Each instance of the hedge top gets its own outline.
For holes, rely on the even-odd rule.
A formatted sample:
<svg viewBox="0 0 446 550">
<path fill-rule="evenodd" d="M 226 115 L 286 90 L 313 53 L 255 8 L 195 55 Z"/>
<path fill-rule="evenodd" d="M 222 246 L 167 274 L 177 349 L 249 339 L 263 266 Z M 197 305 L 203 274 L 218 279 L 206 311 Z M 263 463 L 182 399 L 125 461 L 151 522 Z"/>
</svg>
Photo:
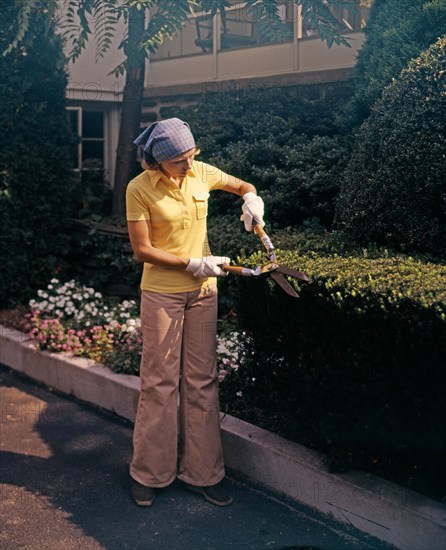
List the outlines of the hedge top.
<svg viewBox="0 0 446 550">
<path fill-rule="evenodd" d="M 374 305 L 386 310 L 394 309 L 403 303 L 410 303 L 419 308 L 432 310 L 440 319 L 446 321 L 446 265 L 436 264 L 402 256 L 378 258 L 343 256 L 320 256 L 316 254 L 300 255 L 294 252 L 278 250 L 277 254 L 279 263 L 304 271 L 313 279 L 318 288 L 324 287 L 332 299 L 341 306 L 344 300 L 354 299 L 360 302 L 364 312 Z M 250 260 L 257 265 L 262 262 L 260 252 L 250 256 Z"/>
</svg>

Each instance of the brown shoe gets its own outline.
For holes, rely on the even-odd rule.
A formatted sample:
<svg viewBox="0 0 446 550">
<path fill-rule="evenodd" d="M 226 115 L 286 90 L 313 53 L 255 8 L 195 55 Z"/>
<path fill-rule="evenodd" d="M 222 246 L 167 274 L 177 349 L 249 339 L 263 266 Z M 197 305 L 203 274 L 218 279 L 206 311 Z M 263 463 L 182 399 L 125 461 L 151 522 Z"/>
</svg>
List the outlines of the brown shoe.
<svg viewBox="0 0 446 550">
<path fill-rule="evenodd" d="M 228 506 L 233 502 L 233 498 L 229 494 L 223 486 L 221 482 L 215 485 L 202 487 L 188 484 L 185 484 L 188 489 L 198 493 L 202 495 L 207 501 L 218 506 Z"/>
<path fill-rule="evenodd" d="M 155 499 L 155 491 L 152 487 L 147 487 L 132 479 L 132 483 L 131 492 L 132 497 L 138 506 L 151 506 Z"/>
</svg>

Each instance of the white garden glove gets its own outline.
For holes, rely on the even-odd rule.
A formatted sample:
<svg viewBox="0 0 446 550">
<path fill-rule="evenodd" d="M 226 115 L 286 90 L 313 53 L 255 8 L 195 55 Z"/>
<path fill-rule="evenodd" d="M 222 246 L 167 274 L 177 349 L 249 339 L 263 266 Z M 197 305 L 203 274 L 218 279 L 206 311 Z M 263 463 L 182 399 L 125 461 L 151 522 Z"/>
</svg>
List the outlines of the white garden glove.
<svg viewBox="0 0 446 550">
<path fill-rule="evenodd" d="M 227 257 L 211 256 L 206 256 L 202 258 L 190 258 L 188 265 L 187 264 L 186 270 L 192 273 L 196 277 L 203 278 L 215 276 L 227 276 L 228 272 L 224 271 L 220 266 L 224 264 L 229 264 L 231 260 Z"/>
<path fill-rule="evenodd" d="M 248 232 L 252 231 L 252 224 L 253 218 L 263 227 L 265 226 L 265 222 L 263 221 L 264 209 L 264 202 L 259 196 L 252 192 L 248 192 L 243 195 L 244 203 L 242 206 L 243 215 L 242 213 L 241 219 L 244 223 L 245 228 Z"/>
</svg>

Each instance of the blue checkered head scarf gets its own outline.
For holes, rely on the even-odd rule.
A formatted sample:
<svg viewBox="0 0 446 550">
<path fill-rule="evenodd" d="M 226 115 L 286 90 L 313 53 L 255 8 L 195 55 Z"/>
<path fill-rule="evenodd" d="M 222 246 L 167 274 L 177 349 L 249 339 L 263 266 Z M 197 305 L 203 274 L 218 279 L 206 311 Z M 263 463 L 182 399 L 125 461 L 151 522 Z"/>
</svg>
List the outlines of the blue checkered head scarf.
<svg viewBox="0 0 446 550">
<path fill-rule="evenodd" d="M 174 158 L 191 149 L 195 148 L 195 141 L 188 124 L 178 118 L 171 118 L 154 123 L 144 130 L 134 142 L 137 146 L 141 148 L 145 159 L 152 158 L 157 162 L 162 162 Z"/>
</svg>

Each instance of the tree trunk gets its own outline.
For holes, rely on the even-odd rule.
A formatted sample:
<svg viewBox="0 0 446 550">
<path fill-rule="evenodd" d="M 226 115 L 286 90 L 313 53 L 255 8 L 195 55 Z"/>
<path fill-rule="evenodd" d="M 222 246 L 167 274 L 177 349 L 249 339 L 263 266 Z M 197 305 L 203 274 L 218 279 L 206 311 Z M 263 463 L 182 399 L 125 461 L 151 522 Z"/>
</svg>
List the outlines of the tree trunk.
<svg viewBox="0 0 446 550">
<path fill-rule="evenodd" d="M 136 146 L 132 143 L 140 133 L 140 122 L 144 84 L 146 56 L 144 52 L 136 52 L 136 45 L 140 42 L 145 23 L 144 10 L 133 9 L 129 19 L 128 42 L 124 50 L 127 58 L 132 60 L 132 65 L 127 68 L 125 85 L 123 92 L 123 101 L 121 111 L 119 136 L 115 167 L 112 213 L 121 216 L 125 215 L 125 193 L 128 182 L 135 176 L 138 166 L 136 160 L 137 156 Z"/>
</svg>

